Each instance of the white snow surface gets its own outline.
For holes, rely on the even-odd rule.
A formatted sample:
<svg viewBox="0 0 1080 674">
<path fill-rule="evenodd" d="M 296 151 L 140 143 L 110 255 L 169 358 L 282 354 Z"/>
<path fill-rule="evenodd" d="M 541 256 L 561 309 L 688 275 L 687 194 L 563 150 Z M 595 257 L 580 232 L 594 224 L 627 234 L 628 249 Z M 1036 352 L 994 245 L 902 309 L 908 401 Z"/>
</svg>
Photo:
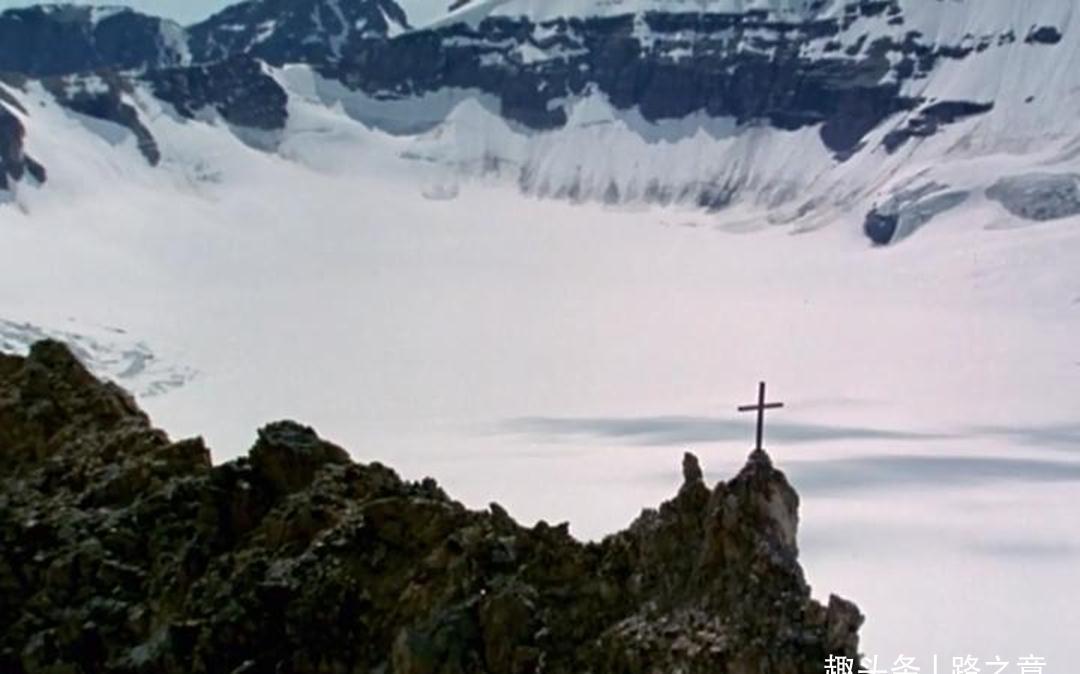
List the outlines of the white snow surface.
<svg viewBox="0 0 1080 674">
<path fill-rule="evenodd" d="M 1075 42 L 1048 49 L 1002 47 L 951 65 L 923 84 L 930 93 L 970 86 L 972 98 L 995 100 L 995 109 L 886 157 L 870 137 L 866 151 L 841 164 L 822 149 L 814 131 L 778 132 L 698 118 L 650 126 L 634 111 L 616 111 L 597 93 L 572 102 L 571 124 L 564 132 L 532 133 L 500 120 L 493 101 L 464 90 L 418 100 L 376 100 L 350 93 L 297 66 L 273 72 L 290 92 L 290 122 L 271 153 L 254 149 L 213 116 L 186 122 L 142 91 L 132 97 L 164 155 L 159 168 L 148 167 L 131 136 L 61 109 L 37 86 L 13 93 L 26 107 L 27 151 L 50 170 L 41 188 L 20 184 L 0 213 L 0 316 L 23 325 L 118 325 L 201 373 L 186 386 L 141 402 L 173 437 L 204 434 L 220 462 L 245 453 L 259 425 L 283 417 L 309 423 L 362 461 L 381 460 L 413 479 L 429 474 L 471 507 L 499 501 L 525 522 L 570 520 L 574 534 L 591 539 L 625 526 L 640 510 L 675 493 L 682 450 L 697 451 L 713 480 L 730 477 L 746 457 L 752 421 L 735 413 L 763 378 L 786 407 L 770 416 L 766 445 L 802 495 L 801 560 L 819 599 L 834 591 L 855 600 L 868 615 L 862 650 L 889 660 L 916 654 L 928 672 L 929 656 L 1045 656 L 1058 673 L 1080 658 L 1075 590 L 1080 584 L 1080 421 L 1080 217 L 1036 224 L 1016 219 L 980 191 L 1005 174 L 1080 171 L 1076 117 L 1060 113 L 1080 104 Z M 964 207 L 943 214 L 895 247 L 872 248 L 860 230 L 865 211 L 894 191 L 932 182 L 972 192 Z M 729 178 L 743 186 L 731 208 L 711 215 L 677 202 L 660 209 L 629 198 L 602 205 L 610 184 L 626 196 L 656 180 L 672 184 Z M 980 19 L 970 13 L 940 24 L 941 31 L 976 29 Z M 519 191 L 524 168 L 536 194 L 563 195 L 564 200 L 538 199 Z M 962 3 L 948 2 L 940 17 L 962 11 Z M 1041 0 L 1048 17 L 1063 3 Z"/>
<path fill-rule="evenodd" d="M 448 10 L 453 2 L 432 2 L 428 0 L 408 0 L 401 4 L 409 14 L 413 26 L 435 25 L 458 22 L 475 23 L 489 16 L 524 16 L 540 21 L 572 16 L 613 16 L 651 12 L 686 13 L 741 13 L 753 10 L 767 11 L 780 18 L 793 19 L 833 15 L 842 8 L 842 2 L 825 2 L 823 8 L 814 9 L 814 0 L 474 0 L 454 10 Z"/>
<path fill-rule="evenodd" d="M 406 11 L 413 26 L 419 28 L 458 23 L 477 23 L 489 16 L 527 17 L 540 22 L 569 17 L 605 17 L 654 12 L 694 14 L 703 13 L 742 13 L 754 10 L 767 12 L 777 20 L 792 21 L 841 17 L 848 2 L 841 0 L 483 0 L 473 0 L 453 10 L 448 9 L 454 4 L 451 0 L 404 0 L 400 3 Z M 918 30 L 932 39 L 955 40 L 970 34 L 973 38 L 1011 25 L 1021 29 L 1017 35 L 1022 40 L 1031 26 L 1061 25 L 1077 20 L 1074 0 L 1040 0 L 1036 2 L 1018 2 L 1014 0 L 901 0 L 904 25 L 888 26 L 888 15 L 859 19 L 861 25 L 874 26 L 875 35 L 893 33 L 902 36 L 911 30 Z M 857 39 L 861 32 L 855 31 L 852 39 Z"/>
</svg>

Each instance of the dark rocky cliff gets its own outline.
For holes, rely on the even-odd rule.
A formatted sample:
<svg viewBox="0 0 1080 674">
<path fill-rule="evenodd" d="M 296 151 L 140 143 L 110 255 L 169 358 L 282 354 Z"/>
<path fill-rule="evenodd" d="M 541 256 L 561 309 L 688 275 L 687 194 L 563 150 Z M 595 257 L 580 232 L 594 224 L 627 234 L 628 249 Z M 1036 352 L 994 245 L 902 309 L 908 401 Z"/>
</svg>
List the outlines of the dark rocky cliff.
<svg viewBox="0 0 1080 674">
<path fill-rule="evenodd" d="M 34 76 L 52 76 L 105 68 L 124 70 L 162 67 L 179 64 L 186 58 L 186 38 L 183 28 L 174 22 L 118 7 L 100 8 L 75 5 L 49 5 L 11 9 L 0 13 L 0 72 L 16 72 Z"/>
<path fill-rule="evenodd" d="M 1006 47 L 1019 39 L 1012 31 L 967 36 L 957 45 L 906 28 L 903 9 L 897 0 L 848 0 L 839 14 L 827 12 L 822 2 L 795 16 L 766 11 L 678 13 L 651 11 L 610 16 L 534 20 L 526 17 L 492 16 L 474 24 L 457 23 L 410 31 L 405 11 L 393 0 L 243 1 L 187 29 L 130 11 L 93 10 L 76 6 L 37 7 L 0 13 L 0 69 L 37 77 L 106 71 L 133 71 L 132 78 L 149 80 L 155 93 L 184 111 L 205 106 L 207 89 L 234 106 L 258 107 L 260 115 L 241 117 L 261 129 L 284 127 L 284 103 L 266 106 L 259 68 L 236 68 L 237 63 L 309 64 L 326 76 L 378 98 L 403 98 L 449 89 L 482 92 L 498 99 L 503 117 L 534 129 L 556 129 L 566 124 L 566 101 L 594 90 L 603 93 L 617 109 L 637 109 L 646 120 L 679 119 L 696 113 L 734 119 L 739 125 L 765 125 L 788 130 L 820 125 L 821 142 L 841 160 L 861 148 L 867 134 L 898 112 L 914 112 L 912 123 L 891 133 L 884 146 L 893 152 L 911 138 L 930 136 L 945 124 L 991 110 L 993 101 L 928 101 L 904 93 L 906 83 L 927 77 L 942 61 L 964 59 L 973 52 Z M 162 88 L 162 80 L 206 80 L 206 85 Z M 865 21 L 885 21 L 888 31 L 874 36 Z M 1027 39 L 1031 49 L 1053 47 L 1052 39 Z"/>
<path fill-rule="evenodd" d="M 337 58 L 347 46 L 369 39 L 382 39 L 409 26 L 406 12 L 393 0 L 249 0 L 232 5 L 190 29 L 191 50 L 196 61 L 206 62 L 225 59 L 238 54 L 247 54 L 273 62 L 321 62 Z"/>
<path fill-rule="evenodd" d="M 567 18 L 536 23 L 526 18 L 490 17 L 475 26 L 462 24 L 408 34 L 387 42 L 358 42 L 340 61 L 325 67 L 325 72 L 353 87 L 382 96 L 411 96 L 449 87 L 484 91 L 500 99 L 502 116 L 535 129 L 559 128 L 566 123 L 564 99 L 594 90 L 601 92 L 619 109 L 637 108 L 646 120 L 678 119 L 699 112 L 712 117 L 733 117 L 739 124 L 760 123 L 787 130 L 822 124 L 821 141 L 840 156 L 854 151 L 865 134 L 892 114 L 916 108 L 922 102 L 900 94 L 905 80 L 925 75 L 939 55 L 917 32 L 900 41 L 886 37 L 844 52 L 835 40 L 849 25 L 842 19 L 780 22 L 766 12 L 750 11 L 743 13 L 668 14 L 657 12 L 598 18 Z M 887 3 L 860 3 L 852 7 L 882 5 Z"/>
<path fill-rule="evenodd" d="M 737 477 L 708 489 L 694 457 L 686 456 L 683 486 L 672 500 L 644 513 L 626 530 L 597 543 L 577 543 L 563 526 L 522 527 L 497 505 L 476 513 L 453 501 L 433 481 L 405 482 L 383 465 L 353 463 L 344 451 L 294 422 L 279 422 L 263 428 L 248 457 L 214 467 L 201 440 L 172 441 L 152 424 L 122 389 L 95 380 L 61 343 L 40 342 L 27 357 L 0 357 L 0 672 L 375 672 L 403 674 L 486 672 L 644 672 L 818 674 L 828 652 L 855 656 L 861 616 L 853 604 L 833 596 L 825 607 L 812 600 L 796 558 L 797 495 L 764 453 L 755 454 Z"/>
<path fill-rule="evenodd" d="M 17 101 L 9 96 L 0 85 L 0 193 L 10 190 L 14 182 L 20 181 L 28 174 L 40 182 L 44 182 L 46 178 L 46 170 L 35 160 L 24 152 L 25 129 L 19 119 L 8 109 L 7 105 L 18 107 Z"/>
</svg>

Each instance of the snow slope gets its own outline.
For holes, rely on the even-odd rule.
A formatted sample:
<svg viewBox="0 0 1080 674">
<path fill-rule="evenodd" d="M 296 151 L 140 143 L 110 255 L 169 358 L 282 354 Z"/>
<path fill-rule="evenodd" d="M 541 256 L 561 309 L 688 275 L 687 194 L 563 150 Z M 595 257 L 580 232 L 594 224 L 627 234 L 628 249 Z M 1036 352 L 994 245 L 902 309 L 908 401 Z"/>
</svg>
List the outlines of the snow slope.
<svg viewBox="0 0 1080 674">
<path fill-rule="evenodd" d="M 457 22 L 476 23 L 489 16 L 523 16 L 540 22 L 568 17 L 613 16 L 651 12 L 680 13 L 743 13 L 753 11 L 764 11 L 782 19 L 802 19 L 818 16 L 830 16 L 841 10 L 844 3 L 834 1 L 822 3 L 811 0 L 587 0 L 583 2 L 579 0 L 470 0 L 434 19 L 428 26 Z M 409 11 L 415 11 L 412 6 L 424 3 L 406 3 L 402 4 Z M 420 16 L 428 16 L 424 6 L 416 13 Z"/>
</svg>

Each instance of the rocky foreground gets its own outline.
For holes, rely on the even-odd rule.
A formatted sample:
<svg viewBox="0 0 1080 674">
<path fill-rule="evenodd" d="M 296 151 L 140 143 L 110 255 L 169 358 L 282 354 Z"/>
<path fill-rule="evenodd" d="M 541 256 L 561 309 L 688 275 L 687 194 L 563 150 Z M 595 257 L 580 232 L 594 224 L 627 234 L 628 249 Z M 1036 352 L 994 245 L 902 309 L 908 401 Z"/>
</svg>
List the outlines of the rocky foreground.
<svg viewBox="0 0 1080 674">
<path fill-rule="evenodd" d="M 738 476 L 709 490 L 692 455 L 684 459 L 685 482 L 675 497 L 600 543 L 579 543 L 564 525 L 521 527 L 498 505 L 477 513 L 450 499 L 433 481 L 405 482 L 384 465 L 352 463 L 346 452 L 293 421 L 263 427 L 248 457 L 214 467 L 201 439 L 173 442 L 151 423 L 122 389 L 95 379 L 59 342 L 43 341 L 26 358 L 0 355 L 0 671 L 6 674 L 100 672 L 306 672 L 408 674 L 507 673 L 821 673 L 828 653 L 855 658 L 862 615 L 852 603 L 832 596 L 826 608 L 813 600 L 796 558 L 797 494 L 764 454 L 755 452 Z"/>
</svg>

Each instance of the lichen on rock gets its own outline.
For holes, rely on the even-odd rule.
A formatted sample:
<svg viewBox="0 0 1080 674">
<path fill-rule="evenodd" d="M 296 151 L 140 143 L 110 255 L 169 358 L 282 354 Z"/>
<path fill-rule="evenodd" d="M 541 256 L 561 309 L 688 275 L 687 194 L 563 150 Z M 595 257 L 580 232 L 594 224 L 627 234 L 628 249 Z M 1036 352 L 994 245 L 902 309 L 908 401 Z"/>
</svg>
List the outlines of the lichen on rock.
<svg viewBox="0 0 1080 674">
<path fill-rule="evenodd" d="M 832 596 L 826 607 L 813 600 L 797 560 L 798 495 L 763 452 L 755 452 L 738 476 L 709 488 L 695 456 L 684 456 L 684 484 L 673 499 L 643 513 L 627 529 L 592 544 L 576 541 L 566 525 L 520 526 L 498 505 L 477 513 L 450 499 L 432 479 L 408 483 L 382 464 L 357 464 L 340 448 L 295 422 L 278 422 L 262 429 L 250 456 L 214 467 L 201 440 L 172 441 L 152 424 L 121 389 L 95 380 L 61 343 L 43 341 L 25 357 L 0 357 L 0 672 L 366 672 L 386 674 L 551 673 L 819 673 L 828 653 L 856 657 L 862 616 L 852 603 Z"/>
</svg>

